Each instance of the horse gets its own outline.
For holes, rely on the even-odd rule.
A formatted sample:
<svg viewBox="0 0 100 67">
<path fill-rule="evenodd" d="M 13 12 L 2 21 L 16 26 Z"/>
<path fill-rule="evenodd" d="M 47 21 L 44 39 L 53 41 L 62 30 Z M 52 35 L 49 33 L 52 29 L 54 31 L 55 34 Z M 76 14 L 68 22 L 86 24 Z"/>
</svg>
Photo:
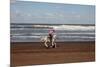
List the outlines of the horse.
<svg viewBox="0 0 100 67">
<path fill-rule="evenodd" d="M 49 36 L 42 36 L 41 38 L 41 42 L 44 42 L 44 46 L 47 48 L 52 47 L 52 48 L 56 48 L 56 44 L 55 39 L 56 41 L 56 35 L 53 35 L 52 42 L 50 42 Z M 50 46 L 47 44 L 48 42 L 51 43 L 51 46 Z"/>
</svg>

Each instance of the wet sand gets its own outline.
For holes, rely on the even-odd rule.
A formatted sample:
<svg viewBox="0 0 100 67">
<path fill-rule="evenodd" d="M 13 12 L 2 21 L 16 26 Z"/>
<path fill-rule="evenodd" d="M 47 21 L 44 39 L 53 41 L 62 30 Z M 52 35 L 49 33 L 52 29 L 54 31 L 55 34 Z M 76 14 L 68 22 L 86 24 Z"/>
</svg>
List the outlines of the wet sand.
<svg viewBox="0 0 100 67">
<path fill-rule="evenodd" d="M 48 64 L 52 64 L 65 63 L 69 63 L 84 62 L 91 62 L 95 61 L 95 42 L 57 42 L 57 48 L 50 48 L 48 49 L 43 46 L 43 43 L 35 42 L 21 42 L 19 43 L 15 42 L 17 43 L 11 43 L 11 66 L 18 66 L 33 65 Z"/>
</svg>

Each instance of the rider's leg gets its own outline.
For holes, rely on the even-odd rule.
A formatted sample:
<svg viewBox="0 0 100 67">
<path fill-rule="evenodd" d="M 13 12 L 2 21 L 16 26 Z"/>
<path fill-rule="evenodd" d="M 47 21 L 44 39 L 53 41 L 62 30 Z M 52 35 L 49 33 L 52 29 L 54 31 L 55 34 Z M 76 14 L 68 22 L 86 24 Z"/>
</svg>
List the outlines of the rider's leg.
<svg viewBox="0 0 100 67">
<path fill-rule="evenodd" d="M 51 43 L 52 41 L 52 36 L 53 35 L 49 34 L 49 39 Z"/>
</svg>

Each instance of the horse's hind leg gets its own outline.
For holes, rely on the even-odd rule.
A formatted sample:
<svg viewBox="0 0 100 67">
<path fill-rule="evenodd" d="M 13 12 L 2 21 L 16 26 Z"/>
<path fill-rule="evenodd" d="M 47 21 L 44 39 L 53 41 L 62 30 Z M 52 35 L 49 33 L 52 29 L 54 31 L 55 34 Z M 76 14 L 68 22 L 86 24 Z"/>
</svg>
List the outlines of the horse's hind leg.
<svg viewBox="0 0 100 67">
<path fill-rule="evenodd" d="M 56 48 L 56 43 L 54 43 L 54 46 L 53 44 L 52 48 Z"/>
<path fill-rule="evenodd" d="M 56 48 L 56 43 L 54 42 L 52 42 L 52 48 Z"/>
<path fill-rule="evenodd" d="M 55 44 L 55 49 L 57 47 L 56 44 L 57 43 L 53 43 Z"/>
</svg>

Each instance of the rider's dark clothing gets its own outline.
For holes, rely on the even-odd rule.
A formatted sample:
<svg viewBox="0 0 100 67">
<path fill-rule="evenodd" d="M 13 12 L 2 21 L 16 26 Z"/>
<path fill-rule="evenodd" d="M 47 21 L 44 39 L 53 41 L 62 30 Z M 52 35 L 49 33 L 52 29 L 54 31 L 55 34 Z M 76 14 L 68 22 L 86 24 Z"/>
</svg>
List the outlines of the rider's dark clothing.
<svg viewBox="0 0 100 67">
<path fill-rule="evenodd" d="M 49 34 L 50 43 L 51 42 L 52 42 L 53 35 L 51 34 Z"/>
</svg>

